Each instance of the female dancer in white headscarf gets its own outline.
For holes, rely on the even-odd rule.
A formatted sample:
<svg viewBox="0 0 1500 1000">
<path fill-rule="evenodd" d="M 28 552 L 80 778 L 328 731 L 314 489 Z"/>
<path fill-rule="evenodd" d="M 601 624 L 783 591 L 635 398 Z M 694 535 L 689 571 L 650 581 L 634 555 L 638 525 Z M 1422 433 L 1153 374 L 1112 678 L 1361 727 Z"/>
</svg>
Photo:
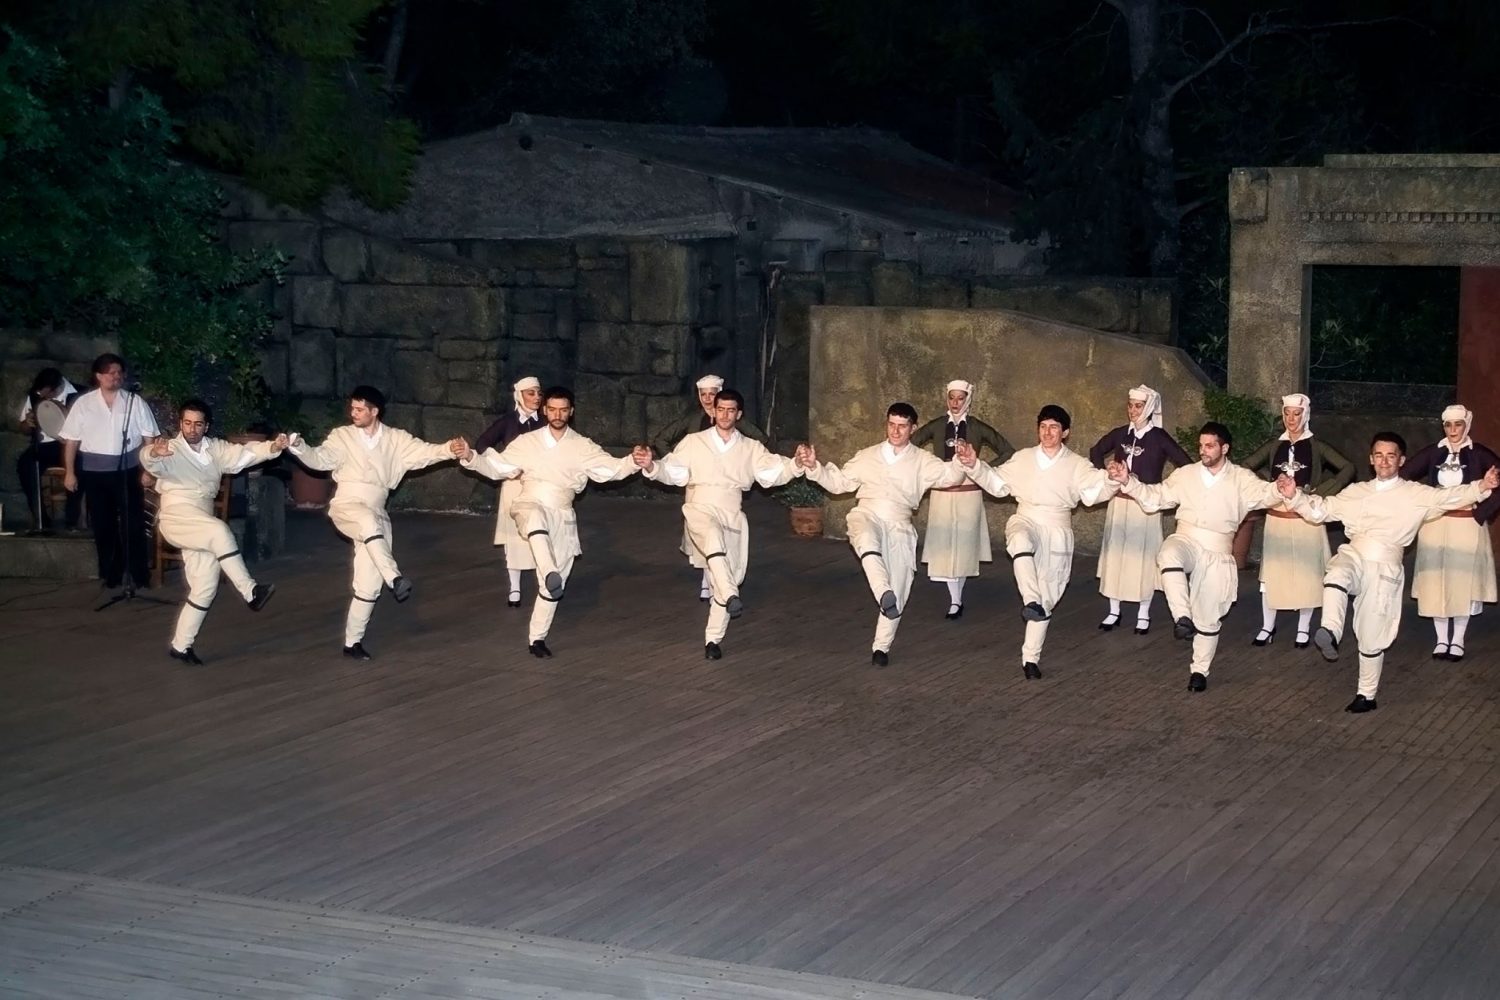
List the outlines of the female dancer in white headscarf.
<svg viewBox="0 0 1500 1000">
<path fill-rule="evenodd" d="M 1477 505 L 1448 511 L 1423 525 L 1419 533 L 1412 592 L 1418 603 L 1418 615 L 1433 619 L 1436 636 L 1433 658 L 1460 662 L 1465 656 L 1466 632 L 1470 616 L 1481 613 L 1484 604 L 1497 601 L 1496 571 L 1491 539 L 1486 527 L 1500 511 L 1500 494 L 1494 494 Z M 1470 440 L 1473 412 L 1457 403 L 1442 411 L 1443 439 L 1416 452 L 1401 469 L 1401 477 L 1439 487 L 1456 486 L 1482 479 L 1487 468 L 1500 465 L 1500 458 L 1491 449 Z"/>
<path fill-rule="evenodd" d="M 474 451 L 480 454 L 491 448 L 501 453 L 521 434 L 540 428 L 545 422 L 541 416 L 542 390 L 539 380 L 533 376 L 526 376 L 513 383 L 514 408 L 498 418 L 475 440 Z M 500 484 L 494 545 L 503 546 L 508 576 L 507 605 L 512 608 L 521 606 L 521 584 L 523 571 L 536 569 L 529 545 L 518 533 L 511 512 L 514 501 L 520 494 L 522 485 L 519 479 L 507 479 Z"/>
<path fill-rule="evenodd" d="M 1110 601 L 1108 613 L 1098 626 L 1101 631 L 1110 631 L 1120 622 L 1122 602 L 1137 603 L 1136 635 L 1148 634 L 1154 593 L 1162 587 L 1156 559 L 1163 540 L 1160 510 L 1146 511 L 1123 491 L 1107 507 L 1097 572 L 1101 595 Z M 1108 432 L 1089 451 L 1090 462 L 1102 470 L 1112 460 L 1122 463 L 1140 484 L 1155 485 L 1162 483 L 1167 462 L 1180 469 L 1194 462 L 1163 426 L 1164 418 L 1160 393 L 1143 384 L 1127 391 L 1127 424 Z"/>
<path fill-rule="evenodd" d="M 1299 649 L 1309 646 L 1312 614 L 1323 602 L 1323 579 L 1331 553 L 1326 530 L 1321 523 L 1310 523 L 1286 507 L 1280 506 L 1267 509 L 1260 574 L 1263 622 L 1251 644 L 1265 647 L 1275 640 L 1277 611 L 1297 610 L 1298 620 L 1294 646 Z M 1291 478 L 1301 493 L 1330 496 L 1342 490 L 1353 478 L 1354 466 L 1332 447 L 1314 438 L 1310 423 L 1310 397 L 1300 393 L 1282 396 L 1283 433 L 1247 459 L 1246 466 L 1258 472 L 1266 468 L 1265 478 L 1274 480 L 1283 474 Z"/>
</svg>

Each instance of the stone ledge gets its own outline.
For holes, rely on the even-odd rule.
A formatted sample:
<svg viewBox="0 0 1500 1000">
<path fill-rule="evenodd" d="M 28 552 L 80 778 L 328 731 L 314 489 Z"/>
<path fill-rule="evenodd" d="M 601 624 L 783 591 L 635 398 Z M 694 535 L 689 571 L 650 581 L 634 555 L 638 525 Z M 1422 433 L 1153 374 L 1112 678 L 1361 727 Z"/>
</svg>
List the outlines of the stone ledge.
<svg viewBox="0 0 1500 1000">
<path fill-rule="evenodd" d="M 86 535 L 37 536 L 8 535 L 0 537 L 0 577 L 69 580 L 87 580 L 97 578 L 98 566 L 92 538 Z"/>
</svg>

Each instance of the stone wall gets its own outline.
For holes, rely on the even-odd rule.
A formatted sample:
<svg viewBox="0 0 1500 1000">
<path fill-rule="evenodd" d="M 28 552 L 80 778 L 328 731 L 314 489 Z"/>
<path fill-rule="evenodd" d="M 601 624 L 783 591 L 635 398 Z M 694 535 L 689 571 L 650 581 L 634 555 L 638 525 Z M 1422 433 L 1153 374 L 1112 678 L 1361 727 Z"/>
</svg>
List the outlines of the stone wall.
<svg viewBox="0 0 1500 1000">
<path fill-rule="evenodd" d="M 1071 448 L 1083 454 L 1106 431 L 1124 422 L 1125 390 L 1144 381 L 1162 392 L 1168 427 L 1200 421 L 1207 378 L 1179 348 L 991 308 L 984 310 L 819 307 L 812 308 L 810 350 L 811 420 L 821 459 L 838 462 L 883 438 L 884 411 L 893 399 L 912 400 L 924 421 L 941 411 L 943 387 L 961 361 L 962 375 L 975 383 L 975 416 L 991 424 L 1017 448 L 1036 443 L 1035 414 L 1047 402 L 1061 403 L 1072 414 Z M 1097 507 L 1074 518 L 1080 552 L 1096 551 L 1104 514 Z M 1003 538 L 1003 523 L 1014 503 L 1004 501 L 988 503 L 993 538 Z M 841 535 L 850 500 L 830 503 L 829 532 Z"/>
<path fill-rule="evenodd" d="M 1085 279 L 1022 275 L 1015 276 L 930 274 L 907 262 L 882 260 L 879 253 L 839 252 L 825 255 L 822 272 L 785 274 L 780 280 L 774 306 L 777 349 L 777 385 L 770 422 L 774 433 L 786 441 L 808 436 L 810 312 L 814 306 L 864 306 L 991 310 L 1002 309 L 1063 323 L 1126 336 L 1157 345 L 1170 345 L 1176 342 L 1172 288 L 1167 282 L 1131 279 Z M 938 387 L 953 378 L 965 377 L 961 360 L 956 358 Z"/>
</svg>

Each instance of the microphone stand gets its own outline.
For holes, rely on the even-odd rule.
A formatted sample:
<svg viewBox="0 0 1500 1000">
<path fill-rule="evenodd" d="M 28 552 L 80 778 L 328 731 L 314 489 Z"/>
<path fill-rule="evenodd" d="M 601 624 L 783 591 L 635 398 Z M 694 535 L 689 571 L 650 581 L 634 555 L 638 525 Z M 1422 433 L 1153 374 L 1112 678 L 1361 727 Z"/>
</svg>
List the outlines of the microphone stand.
<svg viewBox="0 0 1500 1000">
<path fill-rule="evenodd" d="M 102 611 L 119 603 L 137 601 L 161 605 L 169 605 L 174 603 L 164 599 L 138 594 L 131 570 L 131 521 L 130 490 L 127 478 L 127 445 L 131 430 L 131 417 L 137 396 L 136 392 L 126 389 L 129 396 L 124 416 L 117 469 L 119 476 L 122 557 L 124 564 L 122 576 L 123 584 L 120 593 L 111 597 L 95 608 L 95 612 Z"/>
</svg>

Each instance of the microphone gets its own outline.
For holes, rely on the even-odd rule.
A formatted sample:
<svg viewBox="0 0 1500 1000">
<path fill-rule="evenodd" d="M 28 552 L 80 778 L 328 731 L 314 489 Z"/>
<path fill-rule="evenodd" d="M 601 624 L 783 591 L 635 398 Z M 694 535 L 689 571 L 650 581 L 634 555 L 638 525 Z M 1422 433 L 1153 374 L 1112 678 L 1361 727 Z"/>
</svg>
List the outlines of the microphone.
<svg viewBox="0 0 1500 1000">
<path fill-rule="evenodd" d="M 128 391 L 134 393 L 139 393 L 142 387 L 142 381 L 138 378 L 131 378 L 125 382 L 124 388 Z"/>
</svg>

